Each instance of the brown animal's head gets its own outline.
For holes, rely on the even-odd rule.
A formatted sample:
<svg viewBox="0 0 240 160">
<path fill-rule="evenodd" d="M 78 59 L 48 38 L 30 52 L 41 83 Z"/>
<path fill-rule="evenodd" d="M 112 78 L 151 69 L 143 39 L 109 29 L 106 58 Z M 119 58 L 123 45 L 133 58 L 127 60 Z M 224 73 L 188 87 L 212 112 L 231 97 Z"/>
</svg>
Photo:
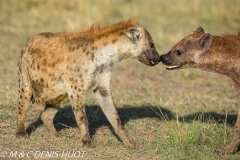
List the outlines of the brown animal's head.
<svg viewBox="0 0 240 160">
<path fill-rule="evenodd" d="M 157 51 L 154 44 L 152 39 L 148 31 L 144 28 L 139 25 L 139 26 L 126 30 L 126 32 L 125 32 L 129 40 L 130 40 L 134 43 L 132 43 L 134 50 L 131 54 L 132 54 L 133 58 L 135 58 L 139 60 L 141 62 L 147 65 L 152 66 L 153 66 L 159 63 L 161 59 L 160 60 L 160 56 Z"/>
<path fill-rule="evenodd" d="M 213 37 L 208 33 L 205 34 L 204 30 L 200 25 L 194 32 L 194 33 L 188 36 L 183 39 L 172 48 L 167 54 L 161 55 L 161 59 L 163 63 L 167 66 L 166 68 L 170 70 L 184 68 L 192 68 L 196 67 L 198 63 L 199 57 L 203 52 L 207 51 L 210 47 L 211 46 Z"/>
</svg>

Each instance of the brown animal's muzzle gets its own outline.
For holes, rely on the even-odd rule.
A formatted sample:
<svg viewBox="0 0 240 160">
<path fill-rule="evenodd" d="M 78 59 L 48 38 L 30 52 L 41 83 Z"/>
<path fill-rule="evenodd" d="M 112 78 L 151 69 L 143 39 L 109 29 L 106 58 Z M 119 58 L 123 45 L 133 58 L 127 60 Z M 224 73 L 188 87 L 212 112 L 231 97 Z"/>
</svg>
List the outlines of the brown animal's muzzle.
<svg viewBox="0 0 240 160">
<path fill-rule="evenodd" d="M 171 59 L 171 56 L 169 54 L 171 53 L 167 53 L 167 54 L 162 55 L 161 54 L 160 59 L 165 66 L 166 64 L 166 69 L 171 70 L 176 69 L 182 67 L 182 64 L 178 64 L 174 63 Z"/>
<path fill-rule="evenodd" d="M 170 62 L 168 57 L 167 54 L 163 54 L 165 55 L 160 55 L 160 60 L 161 60 L 163 64 L 168 65 L 169 65 Z"/>
</svg>

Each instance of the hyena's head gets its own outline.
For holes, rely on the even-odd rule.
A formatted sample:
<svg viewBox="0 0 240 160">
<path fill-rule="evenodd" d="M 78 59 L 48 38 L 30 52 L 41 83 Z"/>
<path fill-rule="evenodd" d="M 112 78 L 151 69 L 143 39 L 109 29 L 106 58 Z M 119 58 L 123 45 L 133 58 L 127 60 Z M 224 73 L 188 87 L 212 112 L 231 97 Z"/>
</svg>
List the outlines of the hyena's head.
<svg viewBox="0 0 240 160">
<path fill-rule="evenodd" d="M 201 26 L 197 27 L 193 34 L 190 35 L 186 37 L 176 44 L 167 54 L 161 55 L 161 62 L 167 66 L 166 68 L 170 70 L 184 68 L 194 68 L 198 66 L 198 63 L 200 63 L 199 56 L 210 48 L 212 43 L 212 37 L 209 33 L 205 34 L 204 29 Z"/>
<path fill-rule="evenodd" d="M 151 36 L 147 30 L 139 25 L 139 26 L 134 27 L 129 29 L 125 31 L 125 33 L 128 38 L 128 39 L 132 41 L 132 45 L 130 46 L 133 46 L 130 52 L 132 58 L 137 59 L 141 62 L 149 66 L 153 66 L 157 64 L 161 61 L 160 56 L 157 51 L 155 47 L 154 43 Z"/>
</svg>

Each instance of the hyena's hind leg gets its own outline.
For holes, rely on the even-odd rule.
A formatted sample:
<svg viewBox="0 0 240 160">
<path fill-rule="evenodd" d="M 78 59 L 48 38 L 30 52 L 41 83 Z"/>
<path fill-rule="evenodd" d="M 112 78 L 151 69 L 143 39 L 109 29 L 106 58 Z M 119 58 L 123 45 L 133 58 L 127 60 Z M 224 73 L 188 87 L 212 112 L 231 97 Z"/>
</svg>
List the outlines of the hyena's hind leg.
<svg viewBox="0 0 240 160">
<path fill-rule="evenodd" d="M 25 123 L 26 119 L 27 110 L 30 104 L 30 102 L 32 98 L 33 94 L 32 90 L 30 86 L 27 82 L 27 79 L 21 76 L 19 76 L 19 99 L 18 110 L 17 127 L 16 136 L 22 137 L 26 137 L 28 135 L 26 131 Z"/>
<path fill-rule="evenodd" d="M 56 130 L 54 126 L 53 120 L 59 108 L 58 106 L 54 106 L 54 105 L 47 104 L 45 107 L 45 108 L 41 115 L 41 119 L 46 127 L 47 127 L 48 131 L 52 137 L 56 137 L 58 136 L 58 132 Z"/>
</svg>

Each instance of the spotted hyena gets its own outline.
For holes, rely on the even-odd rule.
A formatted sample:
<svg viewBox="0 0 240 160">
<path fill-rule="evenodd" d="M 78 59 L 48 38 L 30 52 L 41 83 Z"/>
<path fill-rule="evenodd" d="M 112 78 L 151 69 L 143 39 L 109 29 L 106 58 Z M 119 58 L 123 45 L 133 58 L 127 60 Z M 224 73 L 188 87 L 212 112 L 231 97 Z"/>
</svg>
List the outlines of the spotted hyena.
<svg viewBox="0 0 240 160">
<path fill-rule="evenodd" d="M 88 122 L 85 111 L 84 102 L 84 95 L 90 91 L 94 92 L 98 100 L 103 111 L 117 134 L 126 146 L 133 147 L 134 145 L 127 136 L 123 128 L 117 111 L 114 105 L 111 90 L 110 84 L 112 69 L 120 62 L 127 59 L 135 59 L 149 66 L 154 66 L 161 60 L 156 50 L 152 39 L 148 31 L 135 20 L 131 18 L 127 21 L 124 21 L 113 25 L 109 25 L 101 27 L 98 23 L 88 29 L 77 32 L 67 33 L 68 32 L 56 33 L 42 33 L 35 35 L 29 39 L 22 50 L 20 59 L 18 64 L 19 84 L 19 102 L 18 111 L 17 130 L 16 134 L 19 136 L 27 136 L 25 125 L 26 114 L 29 104 L 34 102 L 45 107 L 41 115 L 42 121 L 52 136 L 57 136 L 58 134 L 53 124 L 53 119 L 60 106 L 70 101 L 80 132 L 80 136 L 81 146 L 92 146 L 88 128 Z"/>
<path fill-rule="evenodd" d="M 170 70 L 185 68 L 198 68 L 203 70 L 210 71 L 225 75 L 231 78 L 238 92 L 240 92 L 240 34 L 236 35 L 232 35 L 228 34 L 219 36 L 212 35 L 208 33 L 205 34 L 203 27 L 198 27 L 194 32 L 194 33 L 188 36 L 183 39 L 178 43 L 166 54 L 161 56 L 162 62 L 167 66 L 166 68 Z M 238 117 L 235 125 L 233 137 L 231 143 L 224 149 L 217 149 L 217 152 L 235 153 L 240 143 L 240 111 L 239 109 Z"/>
</svg>

